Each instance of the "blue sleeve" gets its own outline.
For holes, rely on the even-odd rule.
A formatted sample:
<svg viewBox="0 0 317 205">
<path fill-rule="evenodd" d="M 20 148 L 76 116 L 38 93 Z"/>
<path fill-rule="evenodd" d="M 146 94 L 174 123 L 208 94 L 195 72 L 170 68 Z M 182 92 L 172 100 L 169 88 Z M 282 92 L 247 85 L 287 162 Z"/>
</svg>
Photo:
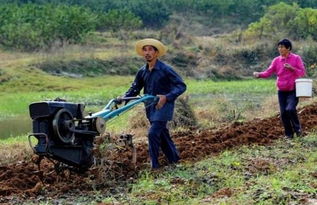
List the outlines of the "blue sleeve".
<svg viewBox="0 0 317 205">
<path fill-rule="evenodd" d="M 128 91 L 125 93 L 125 97 L 130 97 L 137 96 L 140 92 L 144 86 L 144 83 L 142 78 L 142 74 L 143 74 L 142 70 L 139 70 L 136 76 L 134 81 Z"/>
<path fill-rule="evenodd" d="M 167 101 L 172 101 L 176 100 L 176 98 L 186 91 L 186 85 L 183 81 L 181 77 L 171 68 L 166 69 L 168 72 L 168 77 L 171 82 L 172 86 L 171 85 L 171 90 L 167 95 L 166 93 Z"/>
</svg>

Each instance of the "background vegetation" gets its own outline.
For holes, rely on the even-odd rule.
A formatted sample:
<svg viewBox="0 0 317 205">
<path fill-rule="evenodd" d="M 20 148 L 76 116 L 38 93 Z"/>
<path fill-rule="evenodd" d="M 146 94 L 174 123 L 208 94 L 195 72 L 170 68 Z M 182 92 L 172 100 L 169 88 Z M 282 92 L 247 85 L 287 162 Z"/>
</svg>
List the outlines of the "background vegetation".
<svg viewBox="0 0 317 205">
<path fill-rule="evenodd" d="M 85 8 L 73 6 L 46 4 L 45 5 L 27 4 L 19 6 L 14 4 L 5 4 L 0 6 L 0 35 L 1 43 L 4 47 L 12 49 L 18 49 L 32 51 L 41 48 L 46 48 L 53 45 L 57 41 L 62 44 L 65 42 L 76 43 L 80 42 L 84 35 L 96 28 L 97 20 L 97 16 Z"/>
<path fill-rule="evenodd" d="M 316 36 L 317 26 L 317 9 L 307 8 L 300 8 L 298 4 L 291 5 L 284 3 L 280 3 L 270 7 L 262 18 L 257 22 L 250 24 L 247 32 L 251 35 L 256 35 L 260 39 L 267 37 L 271 38 L 274 36 L 288 36 L 294 39 L 303 39 L 312 38 L 313 40 L 317 40 L 317 34 Z"/>
<path fill-rule="evenodd" d="M 248 76 L 255 70 L 263 70 L 277 53 L 275 45 L 278 40 L 287 37 L 294 41 L 294 51 L 302 56 L 308 68 L 315 68 L 316 63 L 317 11 L 315 1 L 252 1 L 244 0 L 240 2 L 231 0 L 221 1 L 193 0 L 175 1 L 154 0 L 148 1 L 141 0 L 127 1 L 121 0 L 113 2 L 109 1 L 48 1 L 17 1 L 9 3 L 4 0 L 0 7 L 0 46 L 8 50 L 30 51 L 51 50 L 70 44 L 98 46 L 104 47 L 112 44 L 108 40 L 112 38 L 121 40 L 124 46 L 129 50 L 129 42 L 146 37 L 152 37 L 160 39 L 171 47 L 169 56 L 165 59 L 184 75 L 197 78 L 228 79 L 239 79 L 244 76 Z M 99 71 L 94 73 L 109 74 L 134 73 L 139 66 L 133 58 L 125 59 L 121 56 L 105 60 L 97 58 L 76 59 L 69 61 L 46 62 L 38 66 L 45 71 L 55 72 L 70 65 L 66 72 L 71 71 L 81 72 L 87 67 L 98 67 Z M 112 69 L 119 66 L 125 67 L 125 71 L 119 72 Z M 314 76 L 315 71 L 309 70 L 308 74 Z M 218 35 L 225 32 L 227 35 Z M 190 12 L 190 17 L 185 12 Z"/>
</svg>

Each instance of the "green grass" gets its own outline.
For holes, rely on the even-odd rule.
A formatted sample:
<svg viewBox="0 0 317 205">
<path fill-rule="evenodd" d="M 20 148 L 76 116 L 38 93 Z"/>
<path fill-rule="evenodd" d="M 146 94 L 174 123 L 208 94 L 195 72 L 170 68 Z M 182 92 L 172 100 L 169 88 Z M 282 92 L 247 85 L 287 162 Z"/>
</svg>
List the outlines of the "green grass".
<svg viewBox="0 0 317 205">
<path fill-rule="evenodd" d="M 24 114 L 28 113 L 28 105 L 33 102 L 45 100 L 52 100 L 58 97 L 63 98 L 69 101 L 81 103 L 85 103 L 88 109 L 95 110 L 102 109 L 110 99 L 124 94 L 128 89 L 134 77 L 110 76 L 102 76 L 104 77 L 76 79 L 66 78 L 56 78 L 59 80 L 53 83 L 59 84 L 59 87 L 51 87 L 50 89 L 46 90 L 39 85 L 32 85 L 28 88 L 25 88 L 23 83 L 15 86 L 11 85 L 9 86 L 15 89 L 10 92 L 0 92 L 0 117 Z M 207 81 L 201 81 L 186 79 L 188 87 L 186 94 L 195 97 L 194 102 L 210 94 L 215 97 L 220 96 L 228 96 L 236 99 L 240 96 L 252 95 L 269 95 L 275 92 L 274 84 L 272 80 L 256 80 L 234 81 L 225 81 L 221 82 Z M 50 82 L 46 82 L 46 86 L 47 88 Z M 65 90 L 58 90 L 63 86 Z M 43 89 L 42 91 L 38 89 Z"/>
<path fill-rule="evenodd" d="M 234 95 L 243 94 L 259 94 L 274 93 L 275 89 L 273 80 L 253 79 L 248 80 L 225 81 L 218 81 L 204 80 L 198 81 L 194 80 L 190 80 L 186 81 L 188 85 L 188 93 L 193 94 L 236 94 Z"/>
<path fill-rule="evenodd" d="M 129 85 L 132 81 L 132 77 L 108 76 L 104 76 L 96 78 L 74 79 L 70 79 L 64 78 L 63 80 L 58 78 L 57 84 L 61 86 L 59 87 L 65 86 L 65 90 L 59 90 L 59 88 L 52 88 L 45 91 L 38 90 L 41 86 L 38 87 L 36 86 L 28 88 L 28 91 L 24 91 L 23 88 L 19 89 L 20 84 L 16 86 L 15 89 L 23 91 L 0 92 L 0 116 L 16 115 L 28 113 L 28 105 L 33 102 L 45 100 L 52 100 L 58 97 L 68 100 L 73 102 L 84 103 L 90 106 L 96 105 L 100 106 L 100 109 L 112 98 L 116 97 L 123 94 L 129 87 Z"/>
<path fill-rule="evenodd" d="M 218 156 L 215 156 L 199 162 L 193 163 L 182 164 L 175 167 L 166 167 L 159 173 L 152 173 L 149 171 L 144 171 L 136 183 L 130 185 L 132 190 L 123 195 L 106 198 L 104 201 L 121 203 L 144 204 L 271 204 L 298 204 L 300 200 L 309 199 L 313 199 L 317 193 L 317 177 L 312 175 L 317 173 L 316 165 L 317 159 L 317 139 L 315 133 L 308 136 L 289 142 L 282 140 L 271 146 L 246 146 L 233 150 L 225 151 Z M 231 194 L 221 195 L 221 190 L 229 190 Z"/>
<path fill-rule="evenodd" d="M 28 135 L 21 135 L 17 136 L 3 139 L 0 138 L 0 145 L 5 145 L 18 144 L 22 143 L 20 144 L 28 143 L 27 136 Z"/>
</svg>

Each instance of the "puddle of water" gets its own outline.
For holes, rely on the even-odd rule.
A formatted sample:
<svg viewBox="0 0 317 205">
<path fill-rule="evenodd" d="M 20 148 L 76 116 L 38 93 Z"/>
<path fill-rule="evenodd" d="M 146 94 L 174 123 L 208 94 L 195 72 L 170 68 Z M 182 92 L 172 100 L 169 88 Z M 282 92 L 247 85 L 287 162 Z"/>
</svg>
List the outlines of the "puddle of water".
<svg viewBox="0 0 317 205">
<path fill-rule="evenodd" d="M 32 121 L 30 117 L 28 116 L 23 115 L 21 116 L 8 117 L 4 119 L 2 118 L 0 121 L 0 139 L 9 138 L 9 137 L 13 137 L 29 133 L 32 131 Z"/>
</svg>

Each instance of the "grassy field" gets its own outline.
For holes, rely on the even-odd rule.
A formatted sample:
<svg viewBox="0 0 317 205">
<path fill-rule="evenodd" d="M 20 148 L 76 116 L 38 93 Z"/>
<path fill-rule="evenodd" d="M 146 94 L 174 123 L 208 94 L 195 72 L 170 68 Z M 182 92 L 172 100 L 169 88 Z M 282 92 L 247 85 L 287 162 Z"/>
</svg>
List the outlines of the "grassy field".
<svg viewBox="0 0 317 205">
<path fill-rule="evenodd" d="M 133 80 L 133 77 L 111 76 L 102 76 L 104 77 L 77 79 L 59 79 L 56 83 L 73 89 L 71 89 L 59 92 L 57 87 L 52 91 L 35 91 L 43 86 L 39 85 L 34 85 L 27 89 L 32 91 L 23 91 L 24 85 L 8 86 L 20 91 L 13 91 L 0 92 L 0 119 L 6 116 L 25 114 L 28 111 L 27 108 L 30 103 L 43 100 L 52 100 L 58 97 L 74 102 L 79 102 L 87 104 L 89 110 L 91 106 L 97 105 L 101 108 L 111 99 L 121 95 L 126 92 Z M 202 99 L 200 98 L 207 95 L 216 96 L 235 96 L 239 100 L 250 98 L 272 95 L 275 93 L 275 89 L 273 80 L 258 80 L 228 81 L 224 81 L 216 82 L 209 80 L 200 81 L 196 80 L 186 79 L 185 81 L 188 87 L 185 95 L 193 96 L 193 101 L 198 101 Z"/>
<path fill-rule="evenodd" d="M 130 185 L 127 189 L 132 190 L 125 194 L 119 194 L 102 200 L 106 203 L 131 204 L 265 204 L 269 205 L 278 204 L 299 204 L 303 203 L 312 204 L 316 204 L 317 186 L 317 172 L 316 168 L 317 156 L 317 142 L 316 133 L 312 133 L 311 135 L 291 141 L 286 142 L 281 140 L 270 146 L 246 146 L 233 150 L 228 150 L 216 156 L 194 163 L 181 164 L 176 167 L 169 167 L 158 173 L 152 173 L 145 170 L 136 183 Z"/>
<path fill-rule="evenodd" d="M 1 123 L 0 128 L 1 137 L 4 138 L 11 136 L 23 134 L 26 130 L 30 130 L 30 122 L 28 106 L 34 102 L 46 100 L 52 100 L 58 97 L 71 102 L 82 103 L 86 105 L 85 113 L 100 111 L 107 103 L 111 99 L 124 94 L 133 80 L 133 76 L 101 76 L 103 77 L 76 79 L 60 77 L 55 80 L 56 86 L 51 88 L 52 90 L 43 91 L 39 90 L 52 85 L 50 80 L 42 81 L 42 85 L 31 84 L 27 83 L 28 89 L 22 84 L 17 84 L 16 86 L 4 84 L 0 88 L 9 87 L 15 90 L 0 92 L 0 119 Z M 202 81 L 190 79 L 185 79 L 188 88 L 184 96 L 189 96 L 189 102 L 193 109 L 202 114 L 208 114 L 211 110 L 217 114 L 222 121 L 227 119 L 231 121 L 233 116 L 223 116 L 233 114 L 229 112 L 243 112 L 254 109 L 262 105 L 264 99 L 275 94 L 275 89 L 273 80 L 257 80 L 253 79 L 240 81 L 222 81 L 216 82 L 209 80 Z M 128 118 L 133 117 L 133 111 L 114 120 L 109 123 L 108 129 L 118 131 L 127 126 L 126 122 Z M 201 116 L 202 122 L 205 126 L 209 126 L 211 120 Z M 19 122 L 20 126 L 16 129 L 15 122 Z M 61 86 L 65 88 L 60 90 Z M 26 89 L 31 91 L 24 91 Z"/>
</svg>

